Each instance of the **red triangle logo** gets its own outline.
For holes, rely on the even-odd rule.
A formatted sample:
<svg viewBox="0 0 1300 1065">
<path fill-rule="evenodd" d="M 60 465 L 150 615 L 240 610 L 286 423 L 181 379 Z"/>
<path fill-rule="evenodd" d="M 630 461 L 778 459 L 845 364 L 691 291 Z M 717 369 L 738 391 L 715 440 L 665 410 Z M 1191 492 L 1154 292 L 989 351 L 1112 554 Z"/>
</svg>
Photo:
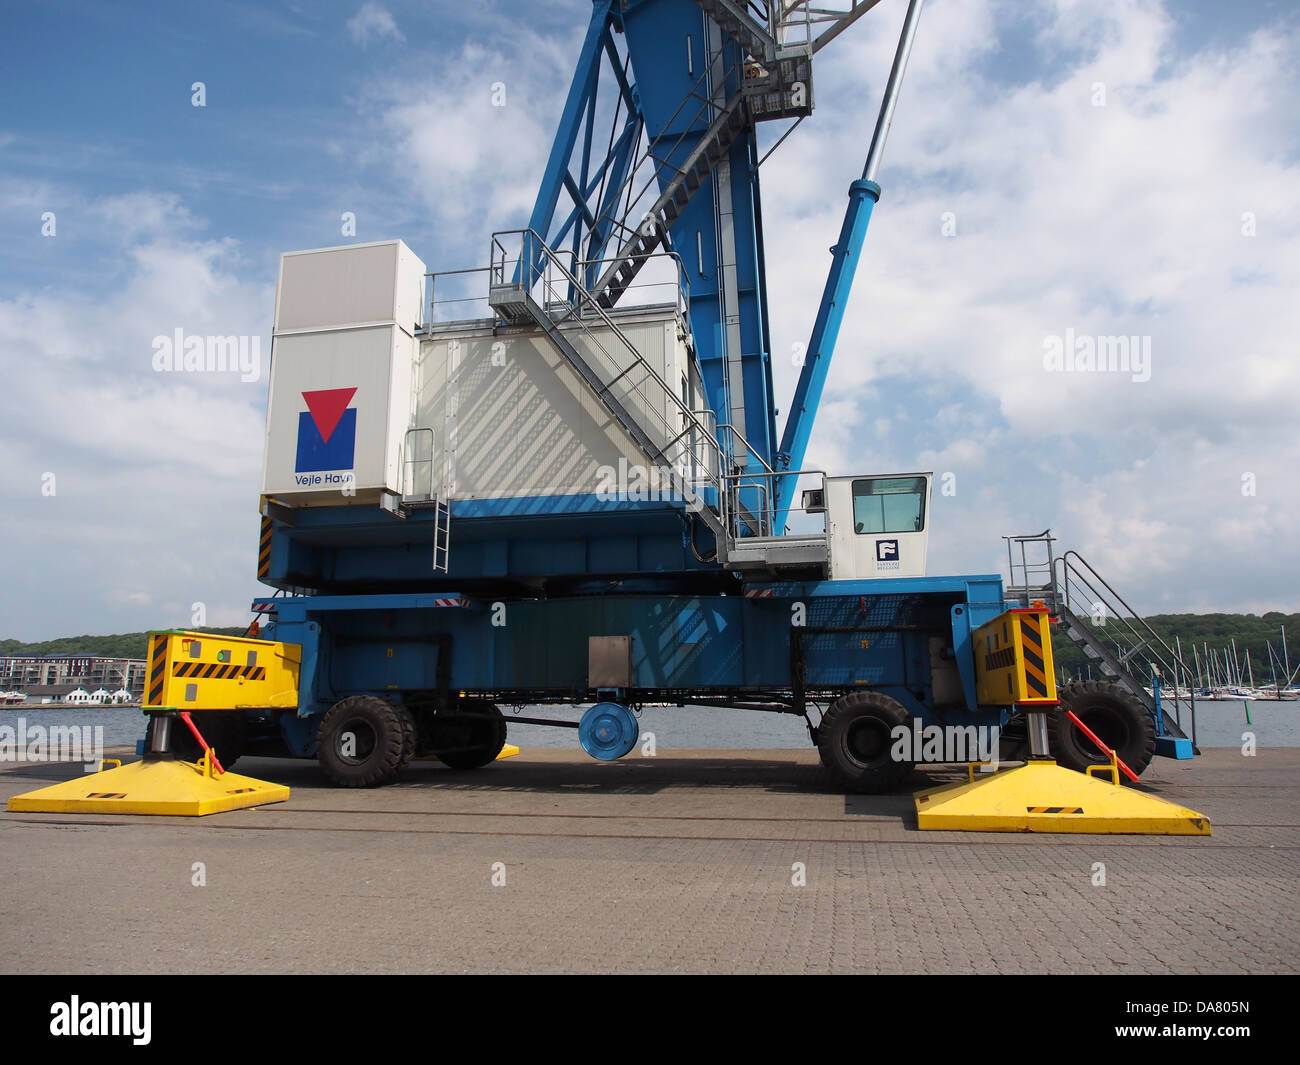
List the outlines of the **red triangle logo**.
<svg viewBox="0 0 1300 1065">
<path fill-rule="evenodd" d="M 302 395 L 312 416 L 313 421 L 321 435 L 322 441 L 327 443 L 356 392 L 356 387 L 303 392 Z"/>
</svg>

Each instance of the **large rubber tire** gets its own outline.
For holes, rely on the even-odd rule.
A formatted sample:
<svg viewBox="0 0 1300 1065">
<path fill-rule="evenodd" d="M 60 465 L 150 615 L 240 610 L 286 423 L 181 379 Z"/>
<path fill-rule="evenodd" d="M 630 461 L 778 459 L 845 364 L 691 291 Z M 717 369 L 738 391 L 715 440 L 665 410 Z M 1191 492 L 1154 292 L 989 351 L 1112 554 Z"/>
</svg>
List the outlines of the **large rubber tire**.
<svg viewBox="0 0 1300 1065">
<path fill-rule="evenodd" d="M 247 720 L 243 711 L 227 710 L 190 711 L 190 718 L 204 738 L 214 749 L 223 769 L 230 769 L 247 750 Z M 182 720 L 178 717 L 173 719 L 170 732 L 171 750 L 176 757 L 194 763 L 202 757 L 203 749 Z M 151 714 L 145 731 L 146 751 L 151 747 L 156 718 Z"/>
<path fill-rule="evenodd" d="M 398 706 L 396 708 L 403 731 L 403 747 L 400 768 L 404 768 L 415 756 L 418 743 L 418 731 L 414 717 L 409 709 L 404 706 Z"/>
<path fill-rule="evenodd" d="M 874 794 L 887 792 L 901 784 L 911 773 L 915 763 L 894 761 L 892 732 L 897 726 L 910 727 L 910 716 L 905 708 L 895 700 L 877 692 L 856 692 L 843 696 L 832 703 L 823 716 L 817 732 L 819 753 L 822 763 L 836 783 L 849 793 Z"/>
<path fill-rule="evenodd" d="M 407 746 L 407 732 L 398 708 L 386 701 L 374 696 L 354 696 L 339 701 L 325 715 L 317 735 L 317 758 L 324 773 L 334 784 L 345 787 L 375 787 L 392 781 L 404 765 L 403 756 Z"/>
<path fill-rule="evenodd" d="M 434 718 L 432 727 L 433 741 L 433 753 L 450 769 L 465 770 L 481 768 L 494 761 L 505 745 L 507 733 L 506 721 L 499 708 L 491 703 L 468 708 L 471 715 L 455 714 Z"/>
<path fill-rule="evenodd" d="M 1155 731 L 1152 717 L 1134 695 L 1117 685 L 1108 682 L 1084 681 L 1067 684 L 1059 692 L 1062 711 L 1069 709 L 1106 743 L 1115 749 L 1120 759 L 1139 775 L 1148 767 L 1155 753 Z M 1101 752 L 1063 712 L 1048 715 L 1050 754 L 1061 765 L 1083 773 L 1090 766 L 1109 762 L 1109 752 Z M 1122 772 L 1120 780 L 1128 782 Z"/>
</svg>

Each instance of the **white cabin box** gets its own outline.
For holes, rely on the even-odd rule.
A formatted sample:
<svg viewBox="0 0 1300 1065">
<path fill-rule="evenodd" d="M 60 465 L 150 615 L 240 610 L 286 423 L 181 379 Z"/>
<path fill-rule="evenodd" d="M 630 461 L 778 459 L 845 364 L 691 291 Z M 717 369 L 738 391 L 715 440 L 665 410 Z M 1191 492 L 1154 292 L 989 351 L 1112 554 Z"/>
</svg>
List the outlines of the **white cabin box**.
<svg viewBox="0 0 1300 1065">
<path fill-rule="evenodd" d="M 830 543 L 830 579 L 837 580 L 926 576 L 932 473 L 925 473 L 829 477 L 825 478 L 827 532 Z"/>
<path fill-rule="evenodd" d="M 401 493 L 403 444 L 411 419 L 414 390 L 413 370 L 423 306 L 425 266 L 403 242 L 393 241 L 284 253 L 277 290 L 268 404 L 263 493 L 291 506 L 372 503 L 382 495 Z"/>
</svg>

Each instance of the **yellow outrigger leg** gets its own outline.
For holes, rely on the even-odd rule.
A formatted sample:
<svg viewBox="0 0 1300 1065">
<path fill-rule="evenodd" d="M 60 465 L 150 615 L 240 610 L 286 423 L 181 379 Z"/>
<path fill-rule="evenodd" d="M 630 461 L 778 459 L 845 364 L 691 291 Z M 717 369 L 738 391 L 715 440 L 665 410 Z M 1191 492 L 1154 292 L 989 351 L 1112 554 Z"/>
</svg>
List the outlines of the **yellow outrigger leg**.
<svg viewBox="0 0 1300 1065">
<path fill-rule="evenodd" d="M 142 761 L 123 765 L 114 758 L 117 767 L 84 776 L 13 797 L 6 806 L 10 812 L 90 813 L 199 816 L 289 800 L 288 787 L 225 771 L 189 717 L 188 711 L 256 705 L 278 707 L 296 705 L 300 649 L 295 645 L 201 633 L 177 631 L 150 633 L 148 681 L 142 708 L 154 717 L 150 746 Z M 196 763 L 179 759 L 173 752 L 172 731 L 187 726 L 205 752 Z"/>
<path fill-rule="evenodd" d="M 1126 834 L 1211 835 L 1209 820 L 1196 811 L 1138 792 L 1119 783 L 1122 764 L 1112 749 L 1109 764 L 1089 767 L 1086 775 L 1060 766 L 1049 755 L 1047 714 L 1061 711 L 1055 688 L 1048 613 L 1038 604 L 1031 608 L 1011 609 L 975 631 L 978 698 L 982 705 L 1014 705 L 1026 713 L 1031 755 L 1026 765 L 976 778 L 976 764 L 969 766 L 968 781 L 927 790 L 914 795 L 920 830 Z"/>
</svg>

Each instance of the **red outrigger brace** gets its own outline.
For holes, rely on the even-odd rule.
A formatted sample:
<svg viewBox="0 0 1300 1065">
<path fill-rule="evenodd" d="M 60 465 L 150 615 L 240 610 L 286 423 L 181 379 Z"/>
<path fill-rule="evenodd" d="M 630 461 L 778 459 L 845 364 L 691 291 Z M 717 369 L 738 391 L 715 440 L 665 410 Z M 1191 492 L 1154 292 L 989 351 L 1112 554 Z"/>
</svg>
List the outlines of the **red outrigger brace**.
<svg viewBox="0 0 1300 1065">
<path fill-rule="evenodd" d="M 211 747 L 203 737 L 192 720 L 189 711 L 180 711 L 178 716 L 184 722 L 200 745 L 208 755 L 211 763 L 218 775 L 222 775 L 226 772 L 219 761 L 214 748 Z"/>
</svg>

